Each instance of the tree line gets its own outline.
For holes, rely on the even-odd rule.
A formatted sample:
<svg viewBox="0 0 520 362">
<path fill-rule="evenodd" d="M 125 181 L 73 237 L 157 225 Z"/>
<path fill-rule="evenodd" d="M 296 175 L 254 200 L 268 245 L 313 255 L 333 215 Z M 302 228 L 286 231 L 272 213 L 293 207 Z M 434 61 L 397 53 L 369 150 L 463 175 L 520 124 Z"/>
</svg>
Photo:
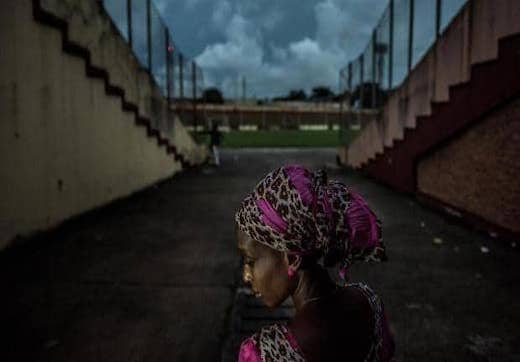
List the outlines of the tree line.
<svg viewBox="0 0 520 362">
<path fill-rule="evenodd" d="M 318 86 L 313 88 L 309 95 L 302 89 L 290 90 L 288 94 L 284 96 L 280 96 L 272 98 L 271 101 L 307 101 L 316 102 L 337 101 L 340 97 L 333 92 L 329 87 L 323 86 Z M 224 103 L 224 98 L 222 93 L 219 88 L 215 87 L 204 89 L 202 96 L 202 102 L 209 103 L 220 104 Z M 259 102 L 270 101 L 267 99 Z"/>
</svg>

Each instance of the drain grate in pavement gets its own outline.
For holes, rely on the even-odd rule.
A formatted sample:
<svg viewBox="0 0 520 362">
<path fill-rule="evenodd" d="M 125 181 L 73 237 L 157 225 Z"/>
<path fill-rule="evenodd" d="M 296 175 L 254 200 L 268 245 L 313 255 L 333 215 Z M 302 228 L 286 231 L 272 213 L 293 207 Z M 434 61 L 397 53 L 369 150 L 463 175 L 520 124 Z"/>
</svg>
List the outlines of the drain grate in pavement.
<svg viewBox="0 0 520 362">
<path fill-rule="evenodd" d="M 275 309 L 268 308 L 256 297 L 248 287 L 243 285 L 237 289 L 231 319 L 230 334 L 224 348 L 222 361 L 226 362 L 237 361 L 238 352 L 241 342 L 264 326 L 276 323 L 281 323 L 286 322 L 294 316 L 294 307 L 291 299 L 288 299 Z"/>
</svg>

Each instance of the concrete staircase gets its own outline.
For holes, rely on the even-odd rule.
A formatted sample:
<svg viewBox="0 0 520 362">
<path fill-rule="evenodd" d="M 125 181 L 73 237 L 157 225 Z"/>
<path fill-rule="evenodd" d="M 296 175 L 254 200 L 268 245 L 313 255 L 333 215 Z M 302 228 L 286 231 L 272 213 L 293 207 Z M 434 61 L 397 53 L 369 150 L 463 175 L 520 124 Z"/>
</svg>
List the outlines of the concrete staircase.
<svg viewBox="0 0 520 362">
<path fill-rule="evenodd" d="M 431 102 L 431 115 L 416 117 L 416 124 L 414 128 L 405 126 L 403 139 L 393 141 L 393 146 L 384 148 L 384 152 L 377 154 L 374 158 L 363 164 L 362 168 L 375 178 L 401 191 L 413 193 L 417 191 L 416 181 L 417 163 L 424 157 L 442 146 L 484 117 L 489 112 L 519 96 L 520 96 L 520 35 L 516 34 L 499 39 L 498 59 L 472 65 L 469 81 L 454 85 L 449 87 L 449 101 L 443 102 Z"/>
<path fill-rule="evenodd" d="M 97 78 L 104 80 L 106 94 L 110 96 L 116 96 L 120 98 L 123 111 L 134 113 L 136 126 L 145 128 L 147 136 L 156 140 L 158 147 L 163 149 L 167 154 L 171 155 L 174 161 L 179 161 L 183 168 L 191 168 L 205 160 L 205 156 L 200 157 L 204 152 L 200 150 L 196 150 L 197 155 L 194 159 L 178 149 L 175 141 L 176 135 L 171 136 L 160 130 L 158 124 L 167 122 L 168 118 L 176 118 L 175 122 L 181 122 L 170 108 L 167 102 L 154 85 L 151 76 L 137 64 L 137 60 L 129 68 L 122 71 L 117 69 L 117 65 L 106 60 L 106 49 L 100 49 L 93 46 L 95 37 L 104 30 L 94 28 L 99 25 L 90 19 L 84 19 L 83 23 L 77 21 L 78 16 L 86 14 L 99 18 L 99 12 L 103 13 L 104 22 L 111 22 L 109 15 L 105 13 L 103 7 L 97 2 L 93 1 L 85 4 L 79 9 L 74 1 L 33 0 L 33 14 L 36 21 L 55 28 L 61 32 L 63 43 L 63 51 L 69 54 L 83 58 L 86 65 L 86 73 L 88 77 Z M 132 85 L 146 89 L 129 89 L 128 83 L 124 78 L 130 73 L 139 74 L 139 79 Z M 184 129 L 175 128 L 176 133 L 180 133 L 185 144 L 187 138 L 191 138 Z M 126 53 L 133 52 L 121 39 L 117 47 L 127 47 Z M 147 93 L 148 102 L 142 100 L 144 93 Z M 93 34 L 90 39 L 84 34 Z M 121 49 L 115 49 L 116 52 L 121 53 Z M 192 139 L 187 143 L 195 143 Z M 129 67 L 122 64 L 122 68 Z M 116 48 L 113 44 L 109 45 Z"/>
</svg>

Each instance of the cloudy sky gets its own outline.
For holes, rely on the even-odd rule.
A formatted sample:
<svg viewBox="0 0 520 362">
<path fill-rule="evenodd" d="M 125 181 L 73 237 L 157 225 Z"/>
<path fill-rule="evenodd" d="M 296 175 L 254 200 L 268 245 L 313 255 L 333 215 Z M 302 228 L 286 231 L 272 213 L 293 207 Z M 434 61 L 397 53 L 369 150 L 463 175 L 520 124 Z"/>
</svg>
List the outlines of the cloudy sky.
<svg viewBox="0 0 520 362">
<path fill-rule="evenodd" d="M 179 0 L 154 0 L 171 30 L 176 43 L 186 56 L 196 59 L 197 63 L 203 68 L 206 86 L 219 86 L 229 98 L 241 94 L 241 84 L 236 80 L 246 76 L 248 97 L 269 97 L 286 94 L 290 89 L 304 89 L 308 92 L 313 86 L 326 85 L 337 91 L 339 69 L 360 53 L 368 42 L 371 32 L 388 3 L 386 0 Z"/>
</svg>

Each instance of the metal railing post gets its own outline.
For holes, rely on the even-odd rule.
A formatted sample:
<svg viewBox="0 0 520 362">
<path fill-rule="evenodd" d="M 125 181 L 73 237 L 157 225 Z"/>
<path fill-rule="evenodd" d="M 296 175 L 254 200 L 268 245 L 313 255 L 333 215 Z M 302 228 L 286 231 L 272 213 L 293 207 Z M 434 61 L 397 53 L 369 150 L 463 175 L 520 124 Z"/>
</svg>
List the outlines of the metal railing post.
<svg viewBox="0 0 520 362">
<path fill-rule="evenodd" d="M 442 0 L 437 0 L 436 3 L 436 33 L 435 37 L 436 39 L 439 37 L 440 33 L 441 24 L 442 6 Z"/>
<path fill-rule="evenodd" d="M 360 106 L 363 110 L 364 94 L 364 54 L 361 54 L 360 59 L 359 57 L 360 69 L 360 83 L 359 87 L 360 97 Z"/>
<path fill-rule="evenodd" d="M 340 100 L 339 109 L 339 139 L 341 143 L 343 132 L 343 108 L 344 98 L 346 93 L 345 90 L 346 90 L 345 83 L 345 68 L 344 68 L 340 70 L 339 75 L 339 102 Z M 300 129 L 301 123 L 300 117 L 298 117 L 297 125 L 298 129 Z"/>
<path fill-rule="evenodd" d="M 351 94 L 352 92 L 352 62 L 348 63 L 348 90 Z"/>
<path fill-rule="evenodd" d="M 131 48 L 133 48 L 133 40 L 132 17 L 132 0 L 127 0 L 127 21 L 128 41 Z"/>
<path fill-rule="evenodd" d="M 390 9 L 390 19 L 389 24 L 390 22 L 390 26 L 389 32 L 390 30 L 389 39 L 389 70 L 388 79 L 389 83 L 388 86 L 390 90 L 392 88 L 393 74 L 393 53 L 394 31 L 394 0 L 390 0 L 390 5 L 389 3 Z"/>
<path fill-rule="evenodd" d="M 197 81 L 196 72 L 196 65 L 194 61 L 192 61 L 192 97 L 193 117 L 193 122 L 195 131 L 197 131 L 198 122 L 196 112 L 196 100 L 197 92 L 196 85 Z"/>
<path fill-rule="evenodd" d="M 343 69 L 340 69 L 339 73 L 338 84 L 338 94 L 341 94 L 342 92 L 343 87 L 341 86 L 344 84 L 343 79 Z"/>
<path fill-rule="evenodd" d="M 408 0 L 410 1 L 409 22 L 409 34 L 408 55 L 408 73 L 409 73 L 412 67 L 413 56 L 413 52 L 414 30 L 414 0 Z"/>
<path fill-rule="evenodd" d="M 174 102 L 175 99 L 176 92 L 175 89 L 176 78 L 175 73 L 175 47 L 172 51 L 171 55 L 170 53 L 171 65 L 171 97 Z"/>
<path fill-rule="evenodd" d="M 148 68 L 150 73 L 153 74 L 152 63 L 152 44 L 151 23 L 151 0 L 146 0 L 147 10 L 147 39 L 148 61 Z"/>
<path fill-rule="evenodd" d="M 170 54 L 171 50 L 170 45 L 170 41 L 168 28 L 165 27 L 164 32 L 165 30 L 165 41 L 164 48 L 165 46 L 166 76 L 166 83 L 167 99 L 168 105 L 170 105 L 171 93 L 171 71 L 170 66 L 171 58 Z"/>
<path fill-rule="evenodd" d="M 184 76 L 183 74 L 184 62 L 182 53 L 179 53 L 179 96 L 181 100 L 184 98 Z"/>
<path fill-rule="evenodd" d="M 372 75 L 371 98 L 371 106 L 372 108 L 376 108 L 376 103 L 377 105 L 376 98 L 376 49 L 376 32 L 374 29 L 372 36 L 372 70 L 371 68 Z M 377 83 L 378 85 L 378 80 Z"/>
</svg>

